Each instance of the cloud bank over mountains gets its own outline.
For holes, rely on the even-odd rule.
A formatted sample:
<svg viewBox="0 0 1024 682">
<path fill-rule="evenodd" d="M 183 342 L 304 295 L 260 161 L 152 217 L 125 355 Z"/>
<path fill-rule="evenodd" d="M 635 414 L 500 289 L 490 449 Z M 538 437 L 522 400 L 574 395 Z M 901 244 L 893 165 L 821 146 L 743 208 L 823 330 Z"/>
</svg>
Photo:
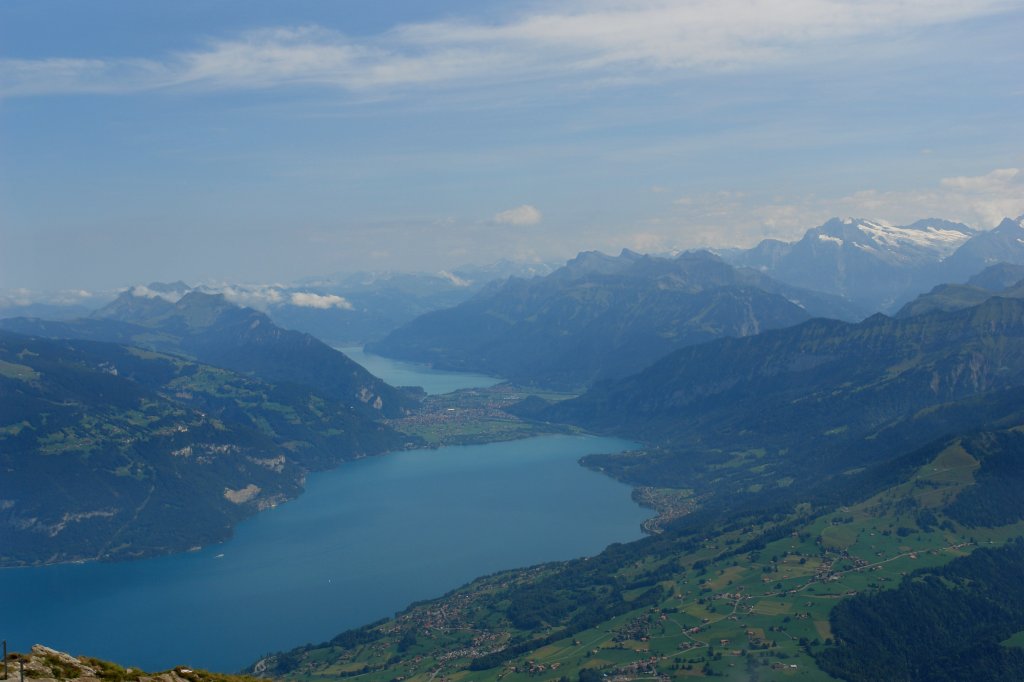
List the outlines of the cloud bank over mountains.
<svg viewBox="0 0 1024 682">
<path fill-rule="evenodd" d="M 307 291 L 296 290 L 282 285 L 243 285 L 223 283 L 219 284 L 202 284 L 193 288 L 181 282 L 161 286 L 157 289 L 144 285 L 134 285 L 130 290 L 134 296 L 146 298 L 159 298 L 174 303 L 193 290 L 211 294 L 221 294 L 229 301 L 239 305 L 264 311 L 271 307 L 289 305 L 302 308 L 352 310 L 352 304 L 343 296 L 332 294 L 323 294 Z"/>
<path fill-rule="evenodd" d="M 844 196 L 828 197 L 811 195 L 774 197 L 775 202 L 737 191 L 726 191 L 674 198 L 671 212 L 637 235 L 640 246 L 668 249 L 704 244 L 717 247 L 751 245 L 765 236 L 786 240 L 799 238 L 809 226 L 820 224 L 834 216 L 869 216 L 895 224 L 907 224 L 924 217 L 942 217 L 988 231 L 1006 217 L 1015 217 L 1024 212 L 1024 172 L 1017 168 L 1002 168 L 980 175 L 943 178 L 934 186 L 899 190 L 863 189 Z M 686 244 L 673 243 L 673 237 L 684 226 L 692 241 Z"/>
</svg>

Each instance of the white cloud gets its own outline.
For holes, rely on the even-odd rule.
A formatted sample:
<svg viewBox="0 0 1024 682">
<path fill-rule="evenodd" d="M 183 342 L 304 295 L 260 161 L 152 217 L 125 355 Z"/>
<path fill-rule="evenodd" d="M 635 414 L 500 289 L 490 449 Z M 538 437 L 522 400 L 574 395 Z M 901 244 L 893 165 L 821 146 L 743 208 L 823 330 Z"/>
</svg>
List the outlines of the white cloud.
<svg viewBox="0 0 1024 682">
<path fill-rule="evenodd" d="M 211 41 L 203 48 L 150 59 L 0 59 L 0 94 L 11 96 L 62 93 L 115 93 L 172 87 L 223 89 L 262 89 L 294 85 L 313 85 L 360 91 L 418 86 L 496 84 L 541 78 L 588 78 L 595 82 L 618 83 L 665 74 L 758 68 L 807 58 L 807 49 L 819 47 L 835 55 L 845 49 L 863 52 L 871 45 L 892 45 L 895 37 L 925 26 L 949 24 L 1020 8 L 1016 0 L 902 0 L 693 0 L 684 3 L 668 0 L 561 0 L 539 5 L 543 10 L 489 23 L 452 20 L 398 26 L 376 36 L 353 38 L 318 26 L 269 28 Z"/>
<path fill-rule="evenodd" d="M 445 270 L 438 271 L 439 276 L 447 280 L 457 287 L 467 287 L 471 285 L 471 281 L 461 278 L 454 274 Z"/>
<path fill-rule="evenodd" d="M 265 312 L 269 307 L 283 303 L 285 298 L 279 285 L 237 285 L 222 283 L 215 284 L 205 284 L 196 288 L 206 293 L 221 294 L 229 301 L 237 305 L 253 308 Z"/>
<path fill-rule="evenodd" d="M 276 306 L 289 305 L 326 310 L 332 308 L 353 310 L 352 304 L 343 297 L 335 295 L 323 295 L 310 292 L 296 291 L 288 291 L 282 284 L 247 284 L 207 283 L 197 288 L 207 293 L 221 294 L 232 303 L 264 311 Z"/>
<path fill-rule="evenodd" d="M 343 297 L 336 295 L 324 295 L 308 292 L 293 292 L 290 296 L 290 303 L 295 306 L 313 308 L 327 310 L 325 309 L 336 308 L 344 310 L 353 310 L 352 304 Z"/>
<path fill-rule="evenodd" d="M 532 205 L 525 204 L 520 206 L 502 211 L 498 213 L 493 217 L 493 221 L 499 224 L 521 226 L 534 225 L 540 222 L 542 218 L 541 212 Z"/>
<path fill-rule="evenodd" d="M 222 283 L 206 283 L 196 288 L 206 293 L 221 294 L 231 303 L 264 311 L 277 306 L 288 305 L 326 310 L 332 308 L 352 310 L 352 304 L 343 297 L 335 295 L 323 295 L 310 292 L 290 291 L 282 284 L 232 284 Z"/>
<path fill-rule="evenodd" d="M 131 294 L 136 297 L 153 299 L 158 298 L 174 303 L 181 299 L 187 291 L 172 291 L 162 292 L 153 290 L 144 285 L 136 285 L 130 289 Z"/>
</svg>

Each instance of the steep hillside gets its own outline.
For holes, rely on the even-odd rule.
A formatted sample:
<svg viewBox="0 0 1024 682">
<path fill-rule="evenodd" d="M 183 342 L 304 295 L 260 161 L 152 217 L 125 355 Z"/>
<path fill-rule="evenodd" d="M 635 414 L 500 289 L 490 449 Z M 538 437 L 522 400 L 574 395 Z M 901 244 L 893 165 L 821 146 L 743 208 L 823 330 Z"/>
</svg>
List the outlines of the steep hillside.
<svg viewBox="0 0 1024 682">
<path fill-rule="evenodd" d="M 101 342 L 44 340 L 0 331 L 0 503 L 0 566 L 91 559 L 123 559 L 184 549 L 225 539 L 236 521 L 297 494 L 307 471 L 331 467 L 343 460 L 400 447 L 408 439 L 354 414 L 348 406 L 313 390 L 293 384 L 275 384 L 176 357 Z"/>
<path fill-rule="evenodd" d="M 618 470 L 630 482 L 651 481 L 667 475 L 683 475 L 688 461 L 734 461 L 739 476 L 749 465 L 776 472 L 781 486 L 788 477 L 811 477 L 866 464 L 885 454 L 877 439 L 898 437 L 907 446 L 933 439 L 947 424 L 928 420 L 935 410 L 947 404 L 969 405 L 972 398 L 1024 386 L 1024 301 L 994 298 L 974 308 L 949 313 L 937 312 L 902 320 L 877 315 L 857 325 L 821 319 L 743 339 L 725 339 L 675 352 L 638 375 L 595 387 L 578 399 L 551 406 L 542 419 L 568 421 L 593 429 L 644 438 L 661 444 L 656 458 L 603 458 L 594 465 Z M 945 422 L 958 423 L 953 415 L 946 415 Z"/>
</svg>

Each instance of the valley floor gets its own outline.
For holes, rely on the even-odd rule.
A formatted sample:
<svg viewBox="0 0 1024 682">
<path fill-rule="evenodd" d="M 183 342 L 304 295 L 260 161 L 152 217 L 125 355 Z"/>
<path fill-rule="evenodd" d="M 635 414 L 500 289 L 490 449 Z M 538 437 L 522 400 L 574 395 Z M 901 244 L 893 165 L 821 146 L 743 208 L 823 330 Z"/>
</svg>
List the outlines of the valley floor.
<svg viewBox="0 0 1024 682">
<path fill-rule="evenodd" d="M 575 397 L 579 394 L 527 388 L 505 384 L 490 387 L 465 389 L 446 394 L 426 396 L 418 409 L 410 415 L 397 419 L 386 420 L 385 423 L 401 433 L 421 439 L 430 446 L 479 444 L 525 438 L 537 435 L 557 433 L 579 433 L 580 429 L 560 424 L 538 424 L 526 421 L 504 410 L 509 407 L 531 396 L 554 402 Z"/>
</svg>

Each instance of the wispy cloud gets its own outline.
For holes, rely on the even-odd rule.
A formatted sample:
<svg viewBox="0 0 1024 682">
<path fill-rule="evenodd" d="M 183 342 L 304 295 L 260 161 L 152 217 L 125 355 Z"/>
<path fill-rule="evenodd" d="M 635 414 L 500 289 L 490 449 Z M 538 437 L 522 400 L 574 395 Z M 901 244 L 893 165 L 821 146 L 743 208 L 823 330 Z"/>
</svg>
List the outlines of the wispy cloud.
<svg viewBox="0 0 1024 682">
<path fill-rule="evenodd" d="M 627 82 L 641 74 L 646 79 L 681 73 L 759 68 L 806 58 L 807 49 L 826 46 L 833 53 L 887 43 L 906 32 L 923 27 L 949 24 L 1020 8 L 1016 0 L 902 0 L 694 0 L 683 3 L 667 0 L 567 0 L 547 3 L 543 11 L 521 14 L 493 23 L 453 20 L 404 25 L 369 38 L 353 38 L 319 26 L 267 28 L 228 38 L 213 39 L 198 49 L 132 59 L 0 59 L 0 95 L 17 96 L 68 93 L 120 93 L 167 88 L 214 89 L 263 89 L 300 85 L 338 88 L 350 92 L 444 85 L 499 84 L 539 78 L 588 78 L 596 82 Z"/>
<path fill-rule="evenodd" d="M 504 210 L 496 214 L 492 219 L 496 223 L 505 225 L 522 226 L 535 225 L 541 221 L 542 215 L 540 211 L 532 205 L 525 204 L 517 207 Z"/>
</svg>

